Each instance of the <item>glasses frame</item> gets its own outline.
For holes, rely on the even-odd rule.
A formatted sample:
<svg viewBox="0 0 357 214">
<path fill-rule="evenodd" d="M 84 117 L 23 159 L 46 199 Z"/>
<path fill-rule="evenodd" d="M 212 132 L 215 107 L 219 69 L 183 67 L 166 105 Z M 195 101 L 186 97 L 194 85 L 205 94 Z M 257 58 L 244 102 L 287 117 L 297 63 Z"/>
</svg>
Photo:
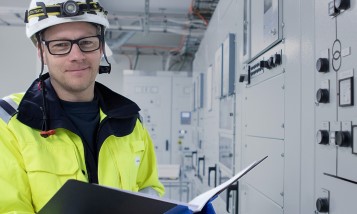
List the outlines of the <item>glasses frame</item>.
<svg viewBox="0 0 357 214">
<path fill-rule="evenodd" d="M 65 39 L 49 40 L 49 41 L 42 40 L 42 42 L 46 45 L 48 50 L 51 55 L 65 55 L 70 53 L 74 44 L 78 44 L 77 45 L 82 52 L 85 53 L 92 52 L 97 50 L 100 49 L 102 41 L 101 40 L 101 35 L 96 35 L 94 36 L 90 36 L 77 39 L 73 40 Z M 51 42 L 56 42 L 59 41 L 70 42 L 71 44 L 71 46 L 67 53 L 56 54 L 52 53 L 49 46 Z M 97 37 L 99 39 L 99 43 L 98 48 L 97 48 L 93 50 L 87 51 L 82 50 L 81 46 L 79 44 L 80 41 L 84 39 L 91 38 L 93 37 Z"/>
</svg>

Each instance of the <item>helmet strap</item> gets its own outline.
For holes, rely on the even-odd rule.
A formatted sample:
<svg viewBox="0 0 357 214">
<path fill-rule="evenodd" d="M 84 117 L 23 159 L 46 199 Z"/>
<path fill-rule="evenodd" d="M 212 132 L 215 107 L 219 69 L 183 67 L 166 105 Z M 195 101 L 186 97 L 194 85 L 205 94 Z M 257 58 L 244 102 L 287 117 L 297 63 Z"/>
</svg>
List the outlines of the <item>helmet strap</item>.
<svg viewBox="0 0 357 214">
<path fill-rule="evenodd" d="M 37 44 L 40 51 L 41 65 L 41 71 L 39 75 L 39 90 L 41 90 L 42 98 L 42 106 L 39 108 L 41 109 L 43 118 L 42 119 L 42 130 L 40 133 L 41 136 L 45 138 L 55 133 L 55 130 L 48 130 L 48 124 L 46 100 L 46 93 L 44 79 L 45 79 L 43 74 L 44 68 L 43 49 L 41 43 L 41 33 L 36 33 Z"/>
<path fill-rule="evenodd" d="M 108 65 L 106 66 L 100 65 L 99 68 L 99 74 L 107 73 L 110 74 L 111 70 L 111 64 L 108 60 L 106 55 L 105 46 L 105 41 L 104 28 L 105 27 L 101 26 L 101 39 L 103 52 L 104 58 L 106 61 Z"/>
<path fill-rule="evenodd" d="M 36 33 L 36 37 L 38 49 L 40 50 L 40 54 L 41 66 L 41 71 L 39 75 L 39 78 L 42 79 L 44 68 L 43 50 L 41 43 L 41 36 L 40 34 L 42 33 L 38 32 L 40 33 Z"/>
</svg>

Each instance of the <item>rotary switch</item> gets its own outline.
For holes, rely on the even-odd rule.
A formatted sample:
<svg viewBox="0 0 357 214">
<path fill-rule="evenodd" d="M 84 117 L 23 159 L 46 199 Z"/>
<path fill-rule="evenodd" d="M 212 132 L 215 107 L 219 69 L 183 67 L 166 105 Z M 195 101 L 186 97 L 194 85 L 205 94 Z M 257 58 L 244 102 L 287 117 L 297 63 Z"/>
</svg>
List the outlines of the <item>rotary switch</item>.
<svg viewBox="0 0 357 214">
<path fill-rule="evenodd" d="M 274 57 L 273 56 L 269 58 L 268 61 L 267 60 L 269 66 L 273 68 L 274 67 L 276 67 L 276 65 L 274 61 Z"/>
<path fill-rule="evenodd" d="M 328 103 L 329 101 L 329 91 L 326 89 L 319 89 L 316 94 L 316 99 L 318 103 Z"/>
<path fill-rule="evenodd" d="M 335 8 L 339 10 L 347 10 L 350 6 L 350 0 L 335 0 L 334 3 L 335 1 L 334 5 L 335 3 Z"/>
<path fill-rule="evenodd" d="M 322 144 L 325 145 L 329 144 L 329 132 L 326 130 L 318 130 L 317 134 L 316 135 L 316 140 L 318 144 Z"/>
<path fill-rule="evenodd" d="M 319 58 L 318 60 L 317 58 L 316 64 L 316 68 L 318 72 L 328 72 L 329 70 L 329 60 L 326 58 Z"/>
<path fill-rule="evenodd" d="M 270 68 L 276 67 L 276 66 L 281 64 L 281 55 L 279 54 L 274 54 L 274 55 L 270 57 L 267 61 L 269 66 L 270 66 Z"/>
<path fill-rule="evenodd" d="M 280 65 L 282 62 L 281 58 L 281 54 L 274 54 L 273 59 L 275 65 Z"/>
<path fill-rule="evenodd" d="M 318 198 L 316 202 L 316 207 L 317 211 L 321 213 L 325 213 L 329 212 L 329 203 L 328 198 Z"/>
<path fill-rule="evenodd" d="M 341 147 L 346 147 L 350 146 L 351 141 L 350 143 L 351 136 L 349 132 L 347 131 L 336 131 L 335 136 L 335 141 L 336 145 L 337 145 Z"/>
<path fill-rule="evenodd" d="M 260 62 L 260 68 L 264 68 L 271 69 L 271 67 L 268 62 L 268 61 L 263 60 L 261 61 Z"/>
</svg>

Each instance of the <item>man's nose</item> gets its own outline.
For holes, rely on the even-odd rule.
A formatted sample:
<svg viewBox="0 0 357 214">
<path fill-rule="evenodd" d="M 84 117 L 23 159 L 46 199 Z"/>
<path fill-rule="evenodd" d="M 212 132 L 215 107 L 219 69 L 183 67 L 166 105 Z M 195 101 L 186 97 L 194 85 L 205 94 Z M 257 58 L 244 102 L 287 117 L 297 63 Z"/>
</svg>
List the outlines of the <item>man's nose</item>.
<svg viewBox="0 0 357 214">
<path fill-rule="evenodd" d="M 73 44 L 72 47 L 70 54 L 71 56 L 72 57 L 77 60 L 82 59 L 84 58 L 84 54 L 79 47 L 79 45 L 77 44 Z"/>
</svg>

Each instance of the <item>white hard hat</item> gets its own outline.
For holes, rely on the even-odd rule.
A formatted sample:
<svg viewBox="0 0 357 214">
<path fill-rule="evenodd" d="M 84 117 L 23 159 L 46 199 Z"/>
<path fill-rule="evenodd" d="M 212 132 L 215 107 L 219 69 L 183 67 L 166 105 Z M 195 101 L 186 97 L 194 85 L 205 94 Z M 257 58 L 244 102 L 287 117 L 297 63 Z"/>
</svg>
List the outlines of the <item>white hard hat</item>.
<svg viewBox="0 0 357 214">
<path fill-rule="evenodd" d="M 35 41 L 35 34 L 47 28 L 58 24 L 72 22 L 88 22 L 98 24 L 105 28 L 109 27 L 109 23 L 107 17 L 107 12 L 102 8 L 97 0 L 75 0 L 77 1 L 69 0 L 31 0 L 30 6 L 25 15 L 26 29 L 26 35 L 34 41 Z"/>
</svg>

